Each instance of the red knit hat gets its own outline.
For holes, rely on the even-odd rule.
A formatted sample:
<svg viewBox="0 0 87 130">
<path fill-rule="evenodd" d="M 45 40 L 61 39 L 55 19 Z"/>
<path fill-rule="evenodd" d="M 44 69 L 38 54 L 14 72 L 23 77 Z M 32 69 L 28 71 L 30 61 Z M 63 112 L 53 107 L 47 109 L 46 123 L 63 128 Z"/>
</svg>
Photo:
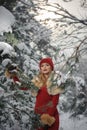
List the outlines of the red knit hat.
<svg viewBox="0 0 87 130">
<path fill-rule="evenodd" d="M 52 59 L 48 57 L 49 58 L 45 58 L 41 59 L 40 64 L 39 62 L 39 66 L 40 68 L 42 63 L 47 63 L 52 67 L 52 71 L 54 69 L 54 65 Z"/>
</svg>

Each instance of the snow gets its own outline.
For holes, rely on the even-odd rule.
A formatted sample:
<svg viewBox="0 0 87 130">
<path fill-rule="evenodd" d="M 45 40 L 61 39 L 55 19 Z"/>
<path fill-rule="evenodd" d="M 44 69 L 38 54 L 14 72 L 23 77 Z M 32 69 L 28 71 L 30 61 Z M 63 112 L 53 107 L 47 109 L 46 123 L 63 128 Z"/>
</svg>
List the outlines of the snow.
<svg viewBox="0 0 87 130">
<path fill-rule="evenodd" d="M 16 57 L 17 56 L 15 51 L 13 47 L 7 43 L 5 42 L 0 42 L 0 56 L 3 57 L 4 55 L 8 55 L 10 57 Z M 5 67 L 8 63 L 12 63 L 11 59 L 9 58 L 5 58 L 4 60 L 3 58 L 2 65 L 3 66 Z"/>
<path fill-rule="evenodd" d="M 3 35 L 4 32 L 12 32 L 12 30 L 11 26 L 14 24 L 15 20 L 15 19 L 11 12 L 4 7 L 2 6 L 0 6 L 0 35 Z"/>
<path fill-rule="evenodd" d="M 16 54 L 12 46 L 11 47 L 8 43 L 4 42 L 0 42 L 0 51 L 4 51 L 1 53 L 1 57 L 2 56 L 6 54 L 9 54 L 11 56 L 16 55 Z"/>
<path fill-rule="evenodd" d="M 60 113 L 60 130 L 85 130 L 87 129 L 87 117 L 80 116 L 79 118 L 70 118 L 70 113 Z M 7 32 L 11 31 L 12 33 L 12 29 L 11 26 L 15 21 L 14 17 L 8 10 L 1 6 L 0 7 L 0 34 L 3 35 L 3 32 Z M 14 50 L 13 47 L 8 44 L 9 43 L 4 42 L 0 42 L 0 51 L 3 50 L 3 52 L 1 54 L 2 57 L 4 54 L 9 54 L 10 56 L 15 55 L 16 55 Z M 21 49 L 19 50 L 24 50 L 22 49 L 27 50 L 25 51 L 29 54 L 31 54 L 31 50 L 30 50 L 26 47 L 24 43 L 22 43 L 17 46 Z M 15 124 L 10 130 L 20 130 L 19 124 L 15 121 Z M 11 62 L 10 59 L 5 59 L 2 63 L 4 66 L 6 63 L 7 62 Z M 0 95 L 2 98 L 3 93 L 4 95 L 4 90 L 0 88 Z M 32 59 L 32 68 L 35 68 L 36 64 L 35 64 Z M 76 79 L 79 83 L 80 80 L 82 84 L 84 85 L 84 81 L 81 81 L 80 79 Z M 24 117 L 23 119 L 24 123 L 27 119 L 27 117 Z M 29 60 L 27 56 L 26 59 L 26 63 L 25 61 L 26 65 L 28 61 Z M 67 52 L 66 50 L 66 55 L 68 56 Z M 9 130 L 9 127 L 8 128 L 5 130 Z M 4 96 L 8 96 L 10 95 L 6 95 Z"/>
<path fill-rule="evenodd" d="M 20 43 L 19 45 L 18 43 L 18 48 L 22 51 L 27 52 L 25 53 L 31 54 L 31 52 L 30 48 L 27 47 L 25 43 Z"/>
<path fill-rule="evenodd" d="M 87 117 L 83 117 L 83 116 L 78 119 L 76 118 L 71 118 L 70 120 L 70 114 L 68 113 L 62 113 L 64 114 L 60 114 L 60 130 L 87 130 Z"/>
<path fill-rule="evenodd" d="M 12 61 L 8 58 L 6 58 L 6 59 L 2 61 L 2 65 L 5 67 L 8 63 L 12 63 Z"/>
<path fill-rule="evenodd" d="M 4 91 L 0 86 L 0 96 L 1 98 L 4 94 Z"/>
</svg>

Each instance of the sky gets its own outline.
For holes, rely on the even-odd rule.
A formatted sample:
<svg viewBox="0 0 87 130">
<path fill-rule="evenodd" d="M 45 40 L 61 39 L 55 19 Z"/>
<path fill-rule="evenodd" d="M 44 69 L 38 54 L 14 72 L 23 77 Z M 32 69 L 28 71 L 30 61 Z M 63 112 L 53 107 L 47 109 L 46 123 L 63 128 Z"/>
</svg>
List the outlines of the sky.
<svg viewBox="0 0 87 130">
<path fill-rule="evenodd" d="M 87 8 L 82 8 L 81 6 L 81 2 L 84 0 L 73 0 L 70 2 L 65 2 L 62 0 L 48 0 L 49 2 L 50 4 L 50 2 L 54 3 L 58 3 L 59 4 L 66 9 L 71 13 L 79 18 L 83 18 L 82 19 L 86 16 L 87 16 L 87 12 L 86 14 L 87 10 Z"/>
</svg>

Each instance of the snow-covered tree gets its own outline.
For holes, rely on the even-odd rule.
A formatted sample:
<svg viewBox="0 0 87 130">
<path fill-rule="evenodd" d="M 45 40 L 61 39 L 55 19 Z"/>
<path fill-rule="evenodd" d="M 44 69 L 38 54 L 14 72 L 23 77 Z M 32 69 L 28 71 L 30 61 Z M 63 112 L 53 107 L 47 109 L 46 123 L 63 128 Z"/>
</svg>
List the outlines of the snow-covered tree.
<svg viewBox="0 0 87 130">
<path fill-rule="evenodd" d="M 66 9 L 59 3 L 53 4 L 49 2 L 52 0 L 38 0 L 40 1 L 34 0 L 24 0 L 16 1 L 15 5 L 11 5 L 8 1 L 4 0 L 2 5 L 5 7 L 0 6 L 1 10 L 5 9 L 4 7 L 8 8 L 10 11 L 8 19 L 4 20 L 7 26 L 4 26 L 4 22 L 2 28 L 0 28 L 0 67 L 0 124 L 0 128 L 7 130 L 19 129 L 28 130 L 36 128 L 35 124 L 39 124 L 33 119 L 40 118 L 33 113 L 34 101 L 36 100 L 31 96 L 30 91 L 25 92 L 19 90 L 19 86 L 13 84 L 12 80 L 7 80 L 4 74 L 6 67 L 8 63 L 13 63 L 17 65 L 20 69 L 22 74 L 26 74 L 28 78 L 32 78 L 36 74 L 38 70 L 38 62 L 42 56 L 50 56 L 53 58 L 55 65 L 55 69 L 57 70 L 59 69 L 64 72 L 64 76 L 69 72 L 72 76 L 73 80 L 68 80 L 65 86 L 66 90 L 61 96 L 59 106 L 59 110 L 63 112 L 70 112 L 71 116 L 77 116 L 81 115 L 87 116 L 87 92 L 86 77 L 83 73 L 79 73 L 79 63 L 81 62 L 80 58 L 86 54 L 86 42 L 87 38 L 86 35 L 87 27 L 87 23 L 86 16 L 78 18 L 76 15 L 74 15 Z M 86 1 L 80 1 L 81 7 L 86 7 Z M 63 2 L 71 3 L 75 1 L 72 0 L 63 0 Z M 3 16 L 7 16 L 6 12 Z M 86 74 L 86 69 L 85 72 Z"/>
</svg>

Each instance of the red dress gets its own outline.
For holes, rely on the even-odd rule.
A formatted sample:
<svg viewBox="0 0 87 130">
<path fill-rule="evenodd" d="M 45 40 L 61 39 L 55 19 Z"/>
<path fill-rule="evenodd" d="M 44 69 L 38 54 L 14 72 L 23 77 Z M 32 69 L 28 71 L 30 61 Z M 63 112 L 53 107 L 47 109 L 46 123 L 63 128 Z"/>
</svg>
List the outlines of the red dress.
<svg viewBox="0 0 87 130">
<path fill-rule="evenodd" d="M 42 88 L 40 89 L 36 98 L 35 111 L 35 112 L 39 114 L 44 114 L 42 113 L 48 114 L 52 116 L 56 119 L 55 123 L 50 127 L 49 126 L 47 130 L 58 130 L 59 128 L 59 115 L 57 109 L 57 105 L 59 101 L 59 94 L 55 95 L 50 95 L 48 94 L 46 86 L 42 86 L 44 87 L 40 87 Z M 44 128 L 39 128 L 41 129 L 37 129 L 40 130 L 44 130 Z"/>
</svg>

